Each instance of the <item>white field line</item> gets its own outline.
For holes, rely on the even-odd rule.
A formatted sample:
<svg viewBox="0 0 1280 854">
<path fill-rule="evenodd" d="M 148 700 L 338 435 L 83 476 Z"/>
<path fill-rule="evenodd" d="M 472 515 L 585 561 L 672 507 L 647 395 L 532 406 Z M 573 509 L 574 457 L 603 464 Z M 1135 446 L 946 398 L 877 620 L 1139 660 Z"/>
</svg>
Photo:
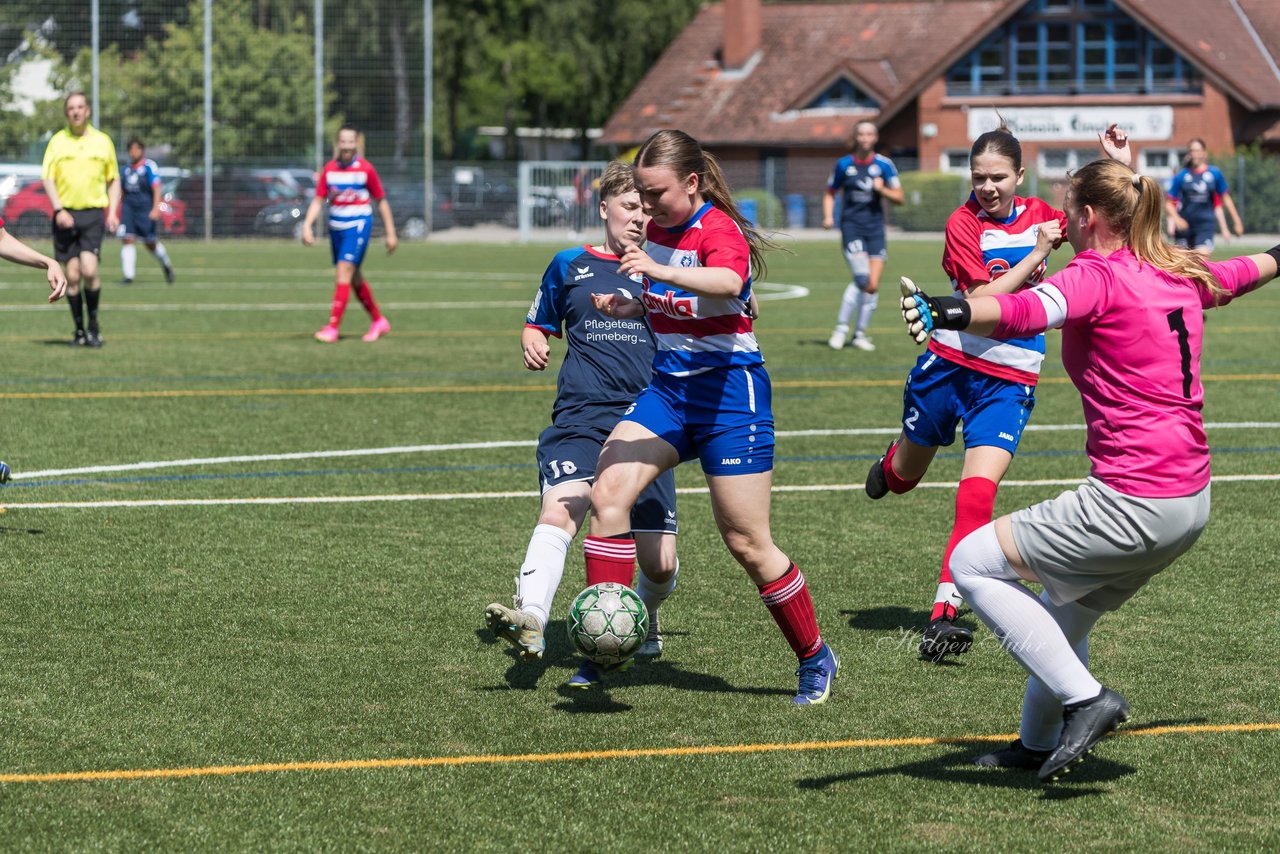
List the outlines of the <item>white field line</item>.
<svg viewBox="0 0 1280 854">
<path fill-rule="evenodd" d="M 305 505 L 467 500 L 474 501 L 536 498 L 537 490 L 521 491 L 461 493 L 430 493 L 305 497 L 300 496 L 216 499 L 124 500 L 86 502 L 55 502 L 5 503 L 6 510 L 97 509 L 123 509 L 165 507 L 199 507 L 253 505 Z M 863 483 L 849 484 L 774 486 L 773 493 L 847 492 L 864 490 Z M 1083 483 L 1080 478 L 1066 479 L 1018 480 L 1002 481 L 1001 488 L 1058 486 L 1069 487 Z M 1212 477 L 1213 483 L 1271 482 L 1280 481 L 1280 474 L 1257 474 Z M 709 491 L 704 487 L 677 488 L 678 495 L 705 495 Z M 956 489 L 958 483 L 925 483 L 915 487 L 930 489 Z"/>
<path fill-rule="evenodd" d="M 505 441 L 397 446 L 373 448 L 196 458 L 46 470 L 12 473 L 13 480 L 177 468 L 227 464 L 390 455 L 528 447 L 536 447 L 536 440 L 510 440 Z M 840 436 L 892 436 L 900 432 L 900 427 L 889 427 L 783 431 L 776 432 L 777 438 Z M 1280 429 L 1280 422 L 1217 422 L 1204 425 L 1209 430 L 1248 429 Z M 1026 432 L 1055 432 L 1084 430 L 1083 424 L 1052 424 L 1048 425 L 1029 425 Z"/>
<path fill-rule="evenodd" d="M 116 303 L 112 305 L 112 312 L 138 312 L 142 313 L 181 312 L 197 309 L 204 311 L 245 312 L 268 311 L 278 312 L 293 311 L 314 311 L 321 302 L 310 303 Z M 517 300 L 408 302 L 389 301 L 381 304 L 387 309 L 399 311 L 528 308 L 529 299 Z M 811 293 L 806 286 L 777 283 L 762 283 L 758 288 L 757 299 L 765 301 L 803 298 Z M 39 303 L 0 304 L 0 313 L 25 313 L 47 311 L 49 306 Z"/>
</svg>

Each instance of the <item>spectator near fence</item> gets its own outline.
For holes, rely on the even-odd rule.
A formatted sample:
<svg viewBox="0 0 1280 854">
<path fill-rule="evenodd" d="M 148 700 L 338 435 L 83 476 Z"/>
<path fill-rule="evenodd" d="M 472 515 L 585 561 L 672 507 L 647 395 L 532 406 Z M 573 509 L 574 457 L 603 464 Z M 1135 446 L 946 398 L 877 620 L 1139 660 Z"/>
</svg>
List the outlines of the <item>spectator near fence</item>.
<svg viewBox="0 0 1280 854">
<path fill-rule="evenodd" d="M 109 136 L 89 125 L 90 109 L 84 93 L 73 92 L 64 100 L 64 110 L 68 124 L 51 138 L 44 154 L 42 179 L 53 210 L 53 235 L 56 260 L 67 267 L 67 296 L 75 326 L 73 346 L 103 346 L 97 316 L 100 292 L 99 256 L 104 230 L 113 232 L 117 229 L 120 186 L 115 147 Z M 83 308 L 88 312 L 88 326 L 86 330 Z M 83 302 L 81 295 L 82 282 L 84 286 Z"/>
</svg>

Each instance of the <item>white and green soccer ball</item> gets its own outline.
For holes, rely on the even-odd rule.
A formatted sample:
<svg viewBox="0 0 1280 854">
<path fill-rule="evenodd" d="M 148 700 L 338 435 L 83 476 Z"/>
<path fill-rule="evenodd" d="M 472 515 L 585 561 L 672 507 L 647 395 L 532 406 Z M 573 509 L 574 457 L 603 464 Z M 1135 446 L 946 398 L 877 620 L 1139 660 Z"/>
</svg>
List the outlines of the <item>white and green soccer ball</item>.
<svg viewBox="0 0 1280 854">
<path fill-rule="evenodd" d="M 630 587 L 614 582 L 605 582 L 588 587 L 577 596 L 570 607 L 568 622 L 569 636 L 577 650 L 597 664 L 615 665 L 632 657 L 643 643 L 648 630 L 648 615 L 643 601 Z"/>
</svg>

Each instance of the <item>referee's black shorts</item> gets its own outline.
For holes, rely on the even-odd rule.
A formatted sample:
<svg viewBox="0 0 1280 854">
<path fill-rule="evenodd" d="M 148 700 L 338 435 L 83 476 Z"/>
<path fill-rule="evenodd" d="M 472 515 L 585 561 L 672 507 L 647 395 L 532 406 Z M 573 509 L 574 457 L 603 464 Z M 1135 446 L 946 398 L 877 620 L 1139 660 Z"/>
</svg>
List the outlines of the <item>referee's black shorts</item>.
<svg viewBox="0 0 1280 854">
<path fill-rule="evenodd" d="M 64 229 L 57 225 L 55 215 L 52 227 L 56 261 L 64 265 L 71 259 L 79 257 L 81 253 L 89 252 L 98 257 L 104 235 L 106 211 L 103 207 L 89 209 L 66 209 L 72 216 L 74 222 L 72 228 Z"/>
</svg>

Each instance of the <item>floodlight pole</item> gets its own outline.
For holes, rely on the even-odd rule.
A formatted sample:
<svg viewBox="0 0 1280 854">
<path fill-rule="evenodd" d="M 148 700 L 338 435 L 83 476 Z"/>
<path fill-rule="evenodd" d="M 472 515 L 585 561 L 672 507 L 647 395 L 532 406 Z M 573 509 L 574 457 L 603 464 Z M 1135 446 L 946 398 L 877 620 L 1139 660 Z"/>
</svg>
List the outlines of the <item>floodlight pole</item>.
<svg viewBox="0 0 1280 854">
<path fill-rule="evenodd" d="M 322 168 L 324 161 L 323 153 L 324 149 L 324 58 L 323 54 L 324 40 L 324 21 L 323 0 L 314 0 L 314 59 L 315 71 L 314 92 L 315 102 L 313 171 L 318 173 Z"/>
<path fill-rule="evenodd" d="M 423 109 L 424 153 L 424 211 L 425 235 L 430 236 L 433 226 L 433 40 L 433 0 L 424 0 L 424 86 Z"/>
<path fill-rule="evenodd" d="M 100 0 L 92 0 L 91 7 L 91 75 L 92 79 L 91 90 L 92 100 L 91 105 L 92 115 L 96 124 L 101 128 L 103 121 L 99 109 L 100 85 L 99 81 L 100 75 Z"/>
<path fill-rule="evenodd" d="M 213 237 L 212 182 L 213 156 L 212 65 L 212 0 L 204 0 L 203 54 L 204 142 L 204 185 L 203 190 L 204 208 L 204 240 L 209 241 Z"/>
</svg>

